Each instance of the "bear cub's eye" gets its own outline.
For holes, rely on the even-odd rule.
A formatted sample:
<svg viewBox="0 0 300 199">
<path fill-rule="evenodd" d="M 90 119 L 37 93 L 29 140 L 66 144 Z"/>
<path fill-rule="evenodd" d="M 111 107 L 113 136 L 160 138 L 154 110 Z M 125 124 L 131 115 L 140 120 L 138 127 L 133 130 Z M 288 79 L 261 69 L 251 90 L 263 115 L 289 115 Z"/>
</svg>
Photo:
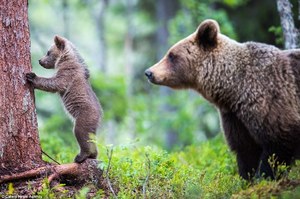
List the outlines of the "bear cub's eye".
<svg viewBox="0 0 300 199">
<path fill-rule="evenodd" d="M 50 55 L 50 51 L 48 51 L 47 54 L 48 57 Z"/>
<path fill-rule="evenodd" d="M 170 52 L 168 55 L 168 59 L 172 62 L 174 62 L 176 58 L 176 55 L 174 53 Z"/>
</svg>

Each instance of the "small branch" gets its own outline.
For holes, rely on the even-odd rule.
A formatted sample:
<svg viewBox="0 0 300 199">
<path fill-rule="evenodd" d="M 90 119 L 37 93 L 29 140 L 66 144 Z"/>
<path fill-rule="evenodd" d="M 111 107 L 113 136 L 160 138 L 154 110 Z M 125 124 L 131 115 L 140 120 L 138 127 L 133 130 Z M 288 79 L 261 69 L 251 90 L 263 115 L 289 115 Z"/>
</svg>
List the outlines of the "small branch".
<svg viewBox="0 0 300 199">
<path fill-rule="evenodd" d="M 113 189 L 109 178 L 108 175 L 111 165 L 111 162 L 113 151 L 112 147 L 110 150 L 108 148 L 107 151 L 108 161 L 108 165 L 106 171 L 105 177 L 108 184 L 110 190 L 114 196 L 114 198 L 118 198 L 117 197 Z"/>
<path fill-rule="evenodd" d="M 149 156 L 150 155 L 146 154 L 147 164 L 147 175 L 143 184 L 143 198 L 145 199 L 146 197 L 146 187 L 148 183 L 150 175 L 151 167 L 151 162 L 149 158 Z"/>
<path fill-rule="evenodd" d="M 45 155 L 50 159 L 59 165 L 62 165 L 60 163 L 50 156 L 45 152 L 42 150 L 41 150 L 44 155 Z"/>
</svg>

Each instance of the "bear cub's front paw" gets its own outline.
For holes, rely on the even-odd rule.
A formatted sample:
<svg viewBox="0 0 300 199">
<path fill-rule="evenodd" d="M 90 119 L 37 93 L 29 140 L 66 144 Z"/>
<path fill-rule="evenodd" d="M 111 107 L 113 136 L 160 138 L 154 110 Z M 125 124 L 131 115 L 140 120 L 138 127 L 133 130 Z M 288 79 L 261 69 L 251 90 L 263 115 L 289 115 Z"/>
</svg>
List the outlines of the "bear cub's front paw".
<svg viewBox="0 0 300 199">
<path fill-rule="evenodd" d="M 27 81 L 29 81 L 31 84 L 33 82 L 36 76 L 36 74 L 31 72 L 32 73 L 26 73 L 26 77 Z"/>
</svg>

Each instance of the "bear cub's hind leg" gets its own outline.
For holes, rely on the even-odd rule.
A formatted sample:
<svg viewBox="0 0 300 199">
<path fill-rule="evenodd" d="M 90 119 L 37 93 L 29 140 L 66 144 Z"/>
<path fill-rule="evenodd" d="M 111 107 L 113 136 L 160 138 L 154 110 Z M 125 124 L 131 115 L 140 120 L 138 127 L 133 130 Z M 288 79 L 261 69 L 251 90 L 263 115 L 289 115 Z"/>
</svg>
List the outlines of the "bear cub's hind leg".
<svg viewBox="0 0 300 199">
<path fill-rule="evenodd" d="M 95 159 L 97 156 L 97 148 L 95 143 L 91 140 L 92 138 L 91 136 L 95 134 L 97 127 L 97 125 L 93 126 L 86 126 L 86 121 L 83 121 L 85 120 L 81 118 L 77 118 L 75 122 L 74 131 L 74 133 L 80 147 L 80 153 L 76 156 L 74 161 L 78 163 L 80 163 L 89 158 Z"/>
</svg>

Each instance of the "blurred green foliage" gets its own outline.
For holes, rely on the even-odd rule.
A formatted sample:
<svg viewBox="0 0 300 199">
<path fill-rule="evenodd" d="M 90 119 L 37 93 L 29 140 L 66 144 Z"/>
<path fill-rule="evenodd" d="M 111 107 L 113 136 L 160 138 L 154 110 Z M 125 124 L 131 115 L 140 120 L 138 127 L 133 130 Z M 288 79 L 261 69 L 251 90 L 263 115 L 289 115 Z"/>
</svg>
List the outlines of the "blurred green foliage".
<svg viewBox="0 0 300 199">
<path fill-rule="evenodd" d="M 222 1 L 214 0 L 205 0 L 200 2 L 196 0 L 181 0 L 181 2 L 183 9 L 179 11 L 175 18 L 172 21 L 170 25 L 170 33 L 171 31 L 170 39 L 170 43 L 173 43 L 181 39 L 195 31 L 198 26 L 203 20 L 208 19 L 215 19 L 220 24 L 220 28 L 223 33 L 236 40 L 236 35 L 233 28 L 232 24 L 229 19 L 227 13 L 224 9 L 220 8 L 221 9 L 215 9 L 212 5 L 216 3 L 221 3 Z M 228 4 L 225 5 L 235 6 L 239 5 L 243 1 L 239 1 L 233 0 L 235 1 L 223 1 Z"/>
<path fill-rule="evenodd" d="M 113 76 L 108 79 L 102 73 L 98 73 L 98 74 L 93 75 L 91 81 L 93 89 L 95 92 L 97 96 L 101 97 L 101 105 L 103 106 L 105 117 L 108 120 L 114 120 L 118 123 L 122 122 L 126 115 L 128 110 L 128 99 L 126 95 L 126 89 L 125 80 L 123 76 L 115 77 Z"/>
<path fill-rule="evenodd" d="M 276 37 L 275 43 L 278 45 L 284 46 L 282 45 L 284 45 L 284 41 L 282 36 L 283 34 L 281 26 L 272 26 L 269 28 L 269 32 L 275 33 L 274 34 Z"/>
</svg>

